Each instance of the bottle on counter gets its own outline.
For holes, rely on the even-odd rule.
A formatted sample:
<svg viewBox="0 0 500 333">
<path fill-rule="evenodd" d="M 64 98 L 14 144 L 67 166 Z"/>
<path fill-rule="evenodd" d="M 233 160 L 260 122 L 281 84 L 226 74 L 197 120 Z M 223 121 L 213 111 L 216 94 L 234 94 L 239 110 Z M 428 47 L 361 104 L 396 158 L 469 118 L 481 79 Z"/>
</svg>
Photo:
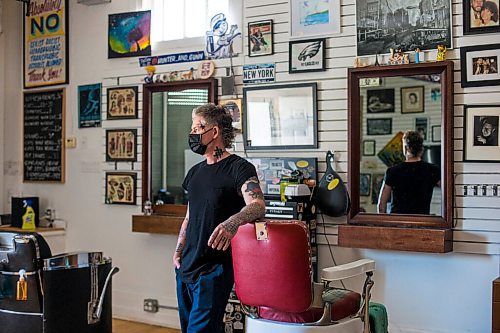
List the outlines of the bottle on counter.
<svg viewBox="0 0 500 333">
<path fill-rule="evenodd" d="M 33 208 L 30 205 L 27 200 L 23 200 L 23 207 L 25 208 L 25 212 L 22 217 L 22 229 L 25 230 L 34 230 L 36 229 L 35 220 L 35 212 Z"/>
</svg>

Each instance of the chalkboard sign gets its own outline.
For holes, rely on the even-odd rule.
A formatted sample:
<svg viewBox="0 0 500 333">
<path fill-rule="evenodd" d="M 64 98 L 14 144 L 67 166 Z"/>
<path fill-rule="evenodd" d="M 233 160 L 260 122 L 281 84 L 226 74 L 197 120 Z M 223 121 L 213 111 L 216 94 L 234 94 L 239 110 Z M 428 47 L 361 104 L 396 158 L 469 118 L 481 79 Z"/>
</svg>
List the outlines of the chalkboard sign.
<svg viewBox="0 0 500 333">
<path fill-rule="evenodd" d="M 24 108 L 23 127 L 24 143 L 23 147 L 24 161 L 24 168 L 23 175 L 24 181 L 41 181 L 64 182 L 64 121 L 65 89 L 58 89 L 56 90 L 50 90 L 24 93 Z"/>
</svg>

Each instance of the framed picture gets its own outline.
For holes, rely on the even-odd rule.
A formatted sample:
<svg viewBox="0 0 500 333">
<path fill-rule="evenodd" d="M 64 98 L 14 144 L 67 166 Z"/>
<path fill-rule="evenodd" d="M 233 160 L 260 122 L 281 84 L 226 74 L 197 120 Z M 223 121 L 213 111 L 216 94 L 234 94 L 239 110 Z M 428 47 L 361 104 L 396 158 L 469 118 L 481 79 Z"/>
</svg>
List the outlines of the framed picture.
<svg viewBox="0 0 500 333">
<path fill-rule="evenodd" d="M 296 41 L 289 41 L 289 73 L 313 72 L 318 71 L 326 71 L 326 63 L 325 59 L 326 53 L 326 46 L 325 48 L 326 39 L 316 39 Z"/>
<path fill-rule="evenodd" d="M 273 20 L 263 20 L 265 21 L 252 22 L 248 23 L 248 53 L 249 57 L 254 57 L 258 56 L 271 55 L 273 54 Z"/>
<path fill-rule="evenodd" d="M 383 174 L 373 174 L 372 177 L 372 185 L 371 192 L 372 196 L 371 199 L 372 204 L 377 204 L 378 202 L 379 195 L 384 179 L 385 175 Z"/>
<path fill-rule="evenodd" d="M 367 135 L 387 135 L 392 133 L 392 118 L 370 118 L 372 119 L 367 119 Z"/>
<path fill-rule="evenodd" d="M 403 146 L 402 139 L 405 134 L 401 131 L 397 132 L 391 139 L 377 154 L 378 158 L 388 167 L 391 167 L 404 161 L 405 157 L 403 153 Z"/>
<path fill-rule="evenodd" d="M 78 86 L 78 102 L 79 128 L 100 127 L 101 125 L 101 83 L 96 84 L 84 85 Z"/>
<path fill-rule="evenodd" d="M 23 17 L 23 81 L 25 89 L 56 85 L 69 84 L 69 50 L 68 45 L 69 41 L 68 26 L 69 9 L 68 0 L 53 1 L 49 2 L 42 0 L 33 0 L 23 2 L 28 6 L 25 9 L 26 13 Z M 6 45 L 6 49 L 12 48 L 12 46 Z"/>
<path fill-rule="evenodd" d="M 441 142 L 441 125 L 436 125 L 431 127 L 432 131 L 432 142 Z"/>
<path fill-rule="evenodd" d="M 336 34 L 341 32 L 340 17 L 340 0 L 290 0 L 290 6 L 289 10 L 290 16 L 289 22 L 290 39 L 321 36 L 328 36 L 332 34 Z"/>
<path fill-rule="evenodd" d="M 367 91 L 367 113 L 377 113 L 394 112 L 395 106 L 394 89 L 371 89 Z"/>
<path fill-rule="evenodd" d="M 498 18 L 499 10 L 499 0 L 463 0 L 463 34 L 465 35 L 500 32 L 500 23 Z"/>
<path fill-rule="evenodd" d="M 137 129 L 113 129 L 111 130 L 106 130 L 106 161 L 110 162 L 131 161 L 137 161 Z"/>
<path fill-rule="evenodd" d="M 361 173 L 360 176 L 360 195 L 363 196 L 370 196 L 371 184 L 371 174 Z"/>
<path fill-rule="evenodd" d="M 428 139 L 428 129 L 429 119 L 424 117 L 418 117 L 416 118 L 415 119 L 415 131 L 417 131 L 422 136 L 424 141 L 427 141 Z"/>
<path fill-rule="evenodd" d="M 129 12 L 109 15 L 108 24 L 108 58 L 121 58 L 126 57 L 151 56 L 151 43 L 150 39 L 151 17 L 151 11 L 138 11 L 136 12 Z"/>
<path fill-rule="evenodd" d="M 498 63 L 500 59 L 500 44 L 490 44 L 488 45 L 480 45 L 460 48 L 461 72 L 461 86 L 464 87 L 491 86 L 496 85 L 500 85 L 500 77 Z"/>
<path fill-rule="evenodd" d="M 432 1 L 410 0 L 400 1 L 390 0 L 386 1 L 378 0 L 356 0 L 357 56 L 364 56 L 390 53 L 390 48 L 394 48 L 395 44 L 400 46 L 403 52 L 414 51 L 417 46 L 422 50 L 435 50 L 440 43 L 452 49 L 452 36 L 451 1 Z"/>
<path fill-rule="evenodd" d="M 484 105 L 470 106 L 466 105 L 464 115 L 464 148 L 463 152 L 464 161 L 487 162 L 500 162 L 499 130 L 500 110 L 500 105 Z"/>
<path fill-rule="evenodd" d="M 424 105 L 425 101 L 424 94 L 424 86 L 419 86 L 415 87 L 407 87 L 401 88 L 401 113 L 417 113 L 424 112 Z"/>
<path fill-rule="evenodd" d="M 136 185 L 137 181 L 137 177 L 135 173 L 125 172 L 107 172 L 105 176 L 105 204 L 111 204 L 136 205 L 136 193 L 137 189 Z"/>
<path fill-rule="evenodd" d="M 138 86 L 132 86 L 128 87 L 107 88 L 107 119 L 131 119 L 138 118 Z"/>
<path fill-rule="evenodd" d="M 221 99 L 219 102 L 220 105 L 225 107 L 227 111 L 231 115 L 232 119 L 232 125 L 236 132 L 241 133 L 242 129 L 242 99 Z"/>
<path fill-rule="evenodd" d="M 363 143 L 363 156 L 373 156 L 375 155 L 376 147 L 376 141 L 374 140 L 364 140 Z"/>
</svg>

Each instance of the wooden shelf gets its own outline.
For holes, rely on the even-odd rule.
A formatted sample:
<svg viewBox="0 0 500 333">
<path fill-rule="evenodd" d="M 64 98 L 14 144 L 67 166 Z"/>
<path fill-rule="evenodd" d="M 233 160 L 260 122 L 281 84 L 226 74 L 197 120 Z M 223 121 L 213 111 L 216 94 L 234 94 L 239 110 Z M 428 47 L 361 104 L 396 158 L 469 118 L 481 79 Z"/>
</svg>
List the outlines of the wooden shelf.
<svg viewBox="0 0 500 333">
<path fill-rule="evenodd" d="M 55 231 L 63 231 L 66 229 L 62 228 L 57 228 L 39 227 L 34 230 L 25 230 L 17 227 L 13 227 L 10 225 L 1 225 L 0 227 L 0 231 L 14 232 L 23 233 L 29 233 L 34 232 L 39 233 L 43 233 Z"/>
<path fill-rule="evenodd" d="M 385 227 L 376 226 L 348 225 L 340 225 L 338 228 L 338 245 L 344 247 L 378 249 L 434 253 L 444 253 L 453 251 L 453 233 L 451 229 L 413 228 Z"/>
<path fill-rule="evenodd" d="M 163 234 L 178 235 L 182 223 L 186 214 L 187 209 L 187 205 L 162 205 L 154 207 L 154 215 L 132 215 L 132 231 L 135 232 L 151 233 L 156 234 Z"/>
</svg>

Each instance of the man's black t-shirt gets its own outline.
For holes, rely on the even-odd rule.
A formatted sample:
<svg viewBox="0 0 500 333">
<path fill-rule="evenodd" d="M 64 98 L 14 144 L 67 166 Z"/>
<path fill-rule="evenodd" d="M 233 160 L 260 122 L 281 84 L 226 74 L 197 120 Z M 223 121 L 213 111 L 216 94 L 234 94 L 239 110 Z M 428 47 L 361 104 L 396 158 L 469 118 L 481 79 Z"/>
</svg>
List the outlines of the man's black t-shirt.
<svg viewBox="0 0 500 333">
<path fill-rule="evenodd" d="M 416 162 L 404 162 L 392 167 L 387 170 L 385 177 L 385 183 L 392 188 L 393 194 L 391 213 L 414 214 L 430 214 L 430 205 L 434 188 L 440 180 L 440 169 L 438 166 L 422 161 Z"/>
<path fill-rule="evenodd" d="M 207 245 L 209 238 L 216 226 L 241 210 L 246 205 L 240 191 L 243 184 L 251 177 L 257 177 L 255 167 L 244 159 L 236 155 L 231 155 L 226 158 L 213 164 L 209 164 L 205 161 L 200 162 L 190 169 L 183 183 L 183 188 L 188 192 L 189 212 L 189 220 L 186 232 L 186 243 L 182 252 L 181 265 L 179 271 L 181 279 L 187 283 L 195 282 L 201 273 L 211 271 L 216 264 L 232 264 L 231 253 L 230 249 L 224 251 L 213 249 Z"/>
</svg>

